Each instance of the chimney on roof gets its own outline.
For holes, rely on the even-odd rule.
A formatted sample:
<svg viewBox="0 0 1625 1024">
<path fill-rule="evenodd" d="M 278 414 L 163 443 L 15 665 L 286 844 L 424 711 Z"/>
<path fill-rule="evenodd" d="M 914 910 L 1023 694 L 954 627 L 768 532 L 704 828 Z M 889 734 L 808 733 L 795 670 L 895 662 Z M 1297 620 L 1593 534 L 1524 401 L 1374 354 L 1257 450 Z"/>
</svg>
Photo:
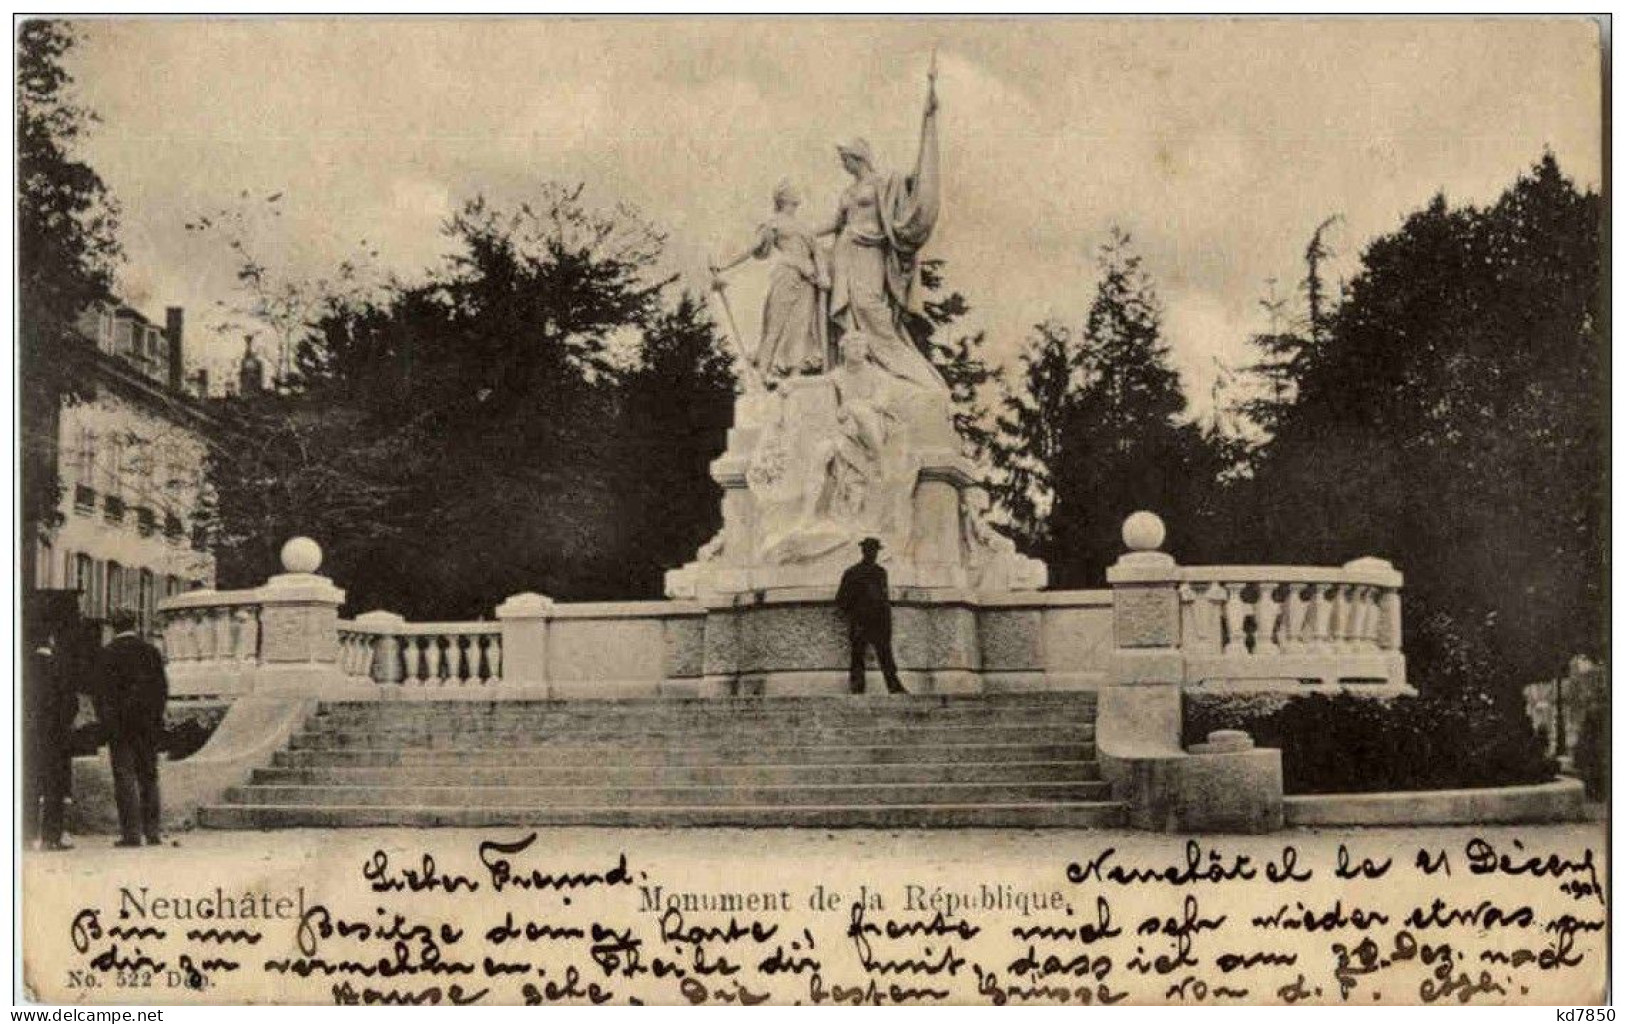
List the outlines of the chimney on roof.
<svg viewBox="0 0 1625 1024">
<path fill-rule="evenodd" d="M 171 390 L 180 392 L 184 390 L 184 344 L 183 340 L 184 322 L 183 307 L 172 306 L 166 309 L 166 326 L 165 331 L 168 347 L 168 384 Z"/>
</svg>

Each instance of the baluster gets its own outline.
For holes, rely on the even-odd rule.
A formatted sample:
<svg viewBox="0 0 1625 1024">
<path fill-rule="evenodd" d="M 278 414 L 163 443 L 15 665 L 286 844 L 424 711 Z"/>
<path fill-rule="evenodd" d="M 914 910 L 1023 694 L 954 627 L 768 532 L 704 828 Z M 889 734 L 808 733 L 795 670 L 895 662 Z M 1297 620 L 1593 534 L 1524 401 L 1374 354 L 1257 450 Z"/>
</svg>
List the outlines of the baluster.
<svg viewBox="0 0 1625 1024">
<path fill-rule="evenodd" d="M 1329 640 L 1332 628 L 1331 624 L 1334 610 L 1330 597 L 1335 585 L 1324 583 L 1310 584 L 1311 592 L 1310 619 L 1313 623 L 1311 633 L 1311 644 L 1315 653 L 1328 653 L 1331 649 Z"/>
<path fill-rule="evenodd" d="M 1367 588 L 1359 585 L 1347 584 L 1343 588 L 1346 597 L 1347 610 L 1342 637 L 1342 651 L 1352 653 L 1360 650 L 1359 636 L 1363 623 L 1363 600 Z"/>
<path fill-rule="evenodd" d="M 379 649 L 378 645 L 381 638 L 366 634 L 360 634 L 358 638 L 359 653 L 356 674 L 363 678 L 370 678 L 372 674 L 374 661 Z"/>
<path fill-rule="evenodd" d="M 439 685 L 441 681 L 441 675 L 442 655 L 439 635 L 430 634 L 422 637 L 426 661 L 426 668 L 423 678 L 424 685 Z"/>
<path fill-rule="evenodd" d="M 1226 635 L 1223 651 L 1225 655 L 1247 654 L 1244 624 L 1247 609 L 1241 595 L 1246 584 L 1231 583 L 1224 585 L 1228 593 L 1224 611 Z"/>
<path fill-rule="evenodd" d="M 232 635 L 232 609 L 228 607 L 223 607 L 216 610 L 214 617 L 215 649 L 217 658 L 223 660 L 232 659 L 236 653 Z"/>
<path fill-rule="evenodd" d="M 1366 608 L 1361 635 L 1361 646 L 1363 650 L 1372 651 L 1380 649 L 1381 611 L 1380 603 L 1383 592 L 1381 588 L 1373 585 L 1367 588 L 1366 599 Z"/>
<path fill-rule="evenodd" d="M 199 661 L 211 661 L 215 656 L 215 638 L 212 619 L 213 609 L 203 609 L 198 612 L 194 635 Z"/>
<path fill-rule="evenodd" d="M 341 673 L 348 678 L 354 675 L 356 633 L 340 631 L 338 635 L 339 652 L 338 659 L 338 665 Z"/>
<path fill-rule="evenodd" d="M 1341 639 L 1346 609 L 1343 589 L 1339 584 L 1327 584 L 1328 603 L 1330 610 L 1324 640 L 1324 650 L 1328 653 L 1335 653 L 1341 651 Z"/>
<path fill-rule="evenodd" d="M 1400 595 L 1398 590 L 1383 587 L 1378 598 L 1377 626 L 1374 632 L 1379 648 L 1383 650 L 1398 650 L 1401 646 Z"/>
<path fill-rule="evenodd" d="M 1328 637 L 1329 649 L 1334 652 L 1341 653 L 1347 650 L 1345 639 L 1349 626 L 1349 620 L 1353 610 L 1351 596 L 1351 588 L 1346 584 L 1333 584 L 1332 595 L 1334 613 Z"/>
<path fill-rule="evenodd" d="M 398 637 L 401 648 L 403 662 L 402 671 L 402 685 L 416 685 L 421 677 L 420 667 L 421 655 L 417 637 L 409 634 Z"/>
<path fill-rule="evenodd" d="M 1303 650 L 1305 637 L 1308 632 L 1308 603 L 1305 596 L 1306 585 L 1302 583 L 1286 584 L 1286 598 L 1284 616 L 1280 632 L 1280 646 L 1283 653 L 1297 653 Z"/>
<path fill-rule="evenodd" d="M 464 685 L 476 685 L 480 684 L 479 665 L 480 659 L 479 638 L 477 634 L 467 634 L 459 638 L 461 677 Z"/>
<path fill-rule="evenodd" d="M 1255 623 L 1256 629 L 1253 653 L 1257 656 L 1265 656 L 1278 655 L 1281 651 L 1274 638 L 1276 625 L 1280 614 L 1280 606 L 1275 597 L 1278 584 L 1272 583 L 1259 583 L 1255 612 Z"/>
<path fill-rule="evenodd" d="M 176 649 L 175 656 L 185 661 L 195 661 L 199 659 L 199 653 L 194 612 L 180 612 L 175 616 L 176 638 Z"/>
<path fill-rule="evenodd" d="M 164 631 L 166 660 L 171 663 L 186 660 L 186 652 L 182 638 L 183 626 L 183 617 L 178 613 L 171 613 L 165 616 Z"/>
<path fill-rule="evenodd" d="M 447 685 L 463 685 L 467 677 L 465 673 L 466 667 L 466 652 L 464 642 L 466 637 L 460 634 L 453 633 L 447 635 Z"/>
<path fill-rule="evenodd" d="M 401 683 L 404 670 L 402 663 L 404 646 L 398 637 L 392 634 L 385 634 L 377 637 L 372 663 L 368 674 L 379 684 Z"/>
<path fill-rule="evenodd" d="M 1349 619 L 1345 626 L 1344 645 L 1346 651 L 1357 652 L 1363 649 L 1363 634 L 1366 622 L 1368 588 L 1363 585 L 1350 585 L 1350 612 Z"/>
<path fill-rule="evenodd" d="M 1204 653 L 1219 653 L 1222 645 L 1221 606 L 1224 598 L 1222 589 L 1213 584 L 1188 585 L 1191 601 L 1192 647 Z M 1216 590 L 1218 597 L 1213 597 Z"/>
<path fill-rule="evenodd" d="M 240 662 L 253 660 L 257 654 L 256 631 L 252 613 L 248 608 L 239 607 L 232 613 L 233 641 L 233 658 Z"/>
<path fill-rule="evenodd" d="M 502 647 L 500 634 L 490 634 L 488 638 L 487 654 L 490 669 L 488 678 L 489 682 L 496 683 L 500 682 L 502 677 Z"/>
<path fill-rule="evenodd" d="M 418 685 L 422 679 L 422 662 L 423 656 L 420 645 L 421 636 L 407 634 L 400 638 L 404 656 L 403 684 L 410 685 Z"/>
</svg>

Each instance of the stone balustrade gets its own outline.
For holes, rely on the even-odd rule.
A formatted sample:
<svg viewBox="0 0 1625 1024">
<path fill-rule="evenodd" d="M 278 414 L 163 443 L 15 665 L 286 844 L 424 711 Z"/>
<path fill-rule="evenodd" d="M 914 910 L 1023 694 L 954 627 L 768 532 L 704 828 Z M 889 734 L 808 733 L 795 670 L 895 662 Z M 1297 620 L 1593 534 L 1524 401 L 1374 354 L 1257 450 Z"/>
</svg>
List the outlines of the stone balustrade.
<svg viewBox="0 0 1625 1024">
<path fill-rule="evenodd" d="M 1403 577 L 1388 561 L 1368 556 L 1337 567 L 1239 565 L 1225 566 L 1181 566 L 1161 550 L 1163 527 L 1150 513 L 1137 513 L 1124 527 L 1125 544 L 1131 549 L 1107 573 L 1113 588 L 1120 658 L 1157 663 L 1153 673 L 1159 678 L 1176 678 L 1186 687 L 1270 690 L 1358 686 L 1374 693 L 1407 691 L 1402 645 L 1401 596 Z"/>
<path fill-rule="evenodd" d="M 410 623 L 388 612 L 370 612 L 352 621 L 339 621 L 339 668 L 350 681 L 425 687 L 492 686 L 501 682 L 503 653 L 501 625 L 493 622 Z"/>
<path fill-rule="evenodd" d="M 1220 566 L 1178 567 L 1179 593 L 1183 612 L 1187 683 L 1222 685 L 1305 684 L 1329 685 L 1370 683 L 1404 686 L 1401 635 L 1401 574 L 1382 559 L 1363 558 L 1339 567 Z"/>
<path fill-rule="evenodd" d="M 260 601 L 258 590 L 213 591 L 200 590 L 174 595 L 160 603 L 157 611 L 163 648 L 173 689 L 181 696 L 199 695 L 205 692 L 235 692 L 242 687 L 242 677 L 258 662 L 261 636 Z"/>
</svg>

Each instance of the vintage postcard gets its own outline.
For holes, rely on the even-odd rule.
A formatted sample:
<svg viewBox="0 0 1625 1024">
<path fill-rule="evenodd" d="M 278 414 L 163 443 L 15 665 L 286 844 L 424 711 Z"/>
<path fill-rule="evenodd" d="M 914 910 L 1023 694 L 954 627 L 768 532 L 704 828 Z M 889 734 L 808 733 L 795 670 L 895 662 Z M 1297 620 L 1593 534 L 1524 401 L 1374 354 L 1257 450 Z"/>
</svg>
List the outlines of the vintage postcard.
<svg viewBox="0 0 1625 1024">
<path fill-rule="evenodd" d="M 1605 21 L 1594 18 L 101 18 L 16 21 L 19 533 L 19 1004 L 105 1004 L 1596 1005 L 1608 999 L 1610 709 Z"/>
</svg>

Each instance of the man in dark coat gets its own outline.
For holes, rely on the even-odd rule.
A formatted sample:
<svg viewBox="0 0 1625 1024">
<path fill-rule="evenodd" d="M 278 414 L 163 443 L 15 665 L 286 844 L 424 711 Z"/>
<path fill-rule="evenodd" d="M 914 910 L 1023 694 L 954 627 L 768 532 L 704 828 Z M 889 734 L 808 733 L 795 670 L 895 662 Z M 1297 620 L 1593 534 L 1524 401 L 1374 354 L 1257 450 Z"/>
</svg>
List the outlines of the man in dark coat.
<svg viewBox="0 0 1625 1024">
<path fill-rule="evenodd" d="M 63 839 L 64 806 L 71 787 L 73 726 L 78 707 L 78 673 L 73 654 L 73 628 L 77 615 L 75 592 L 41 592 L 31 595 L 24 628 L 27 647 L 24 687 L 24 839 L 38 838 L 41 850 L 72 849 Z"/>
<path fill-rule="evenodd" d="M 163 734 L 164 712 L 168 696 L 168 684 L 161 653 L 136 633 L 134 615 L 120 612 L 113 617 L 114 637 L 103 649 L 99 667 L 98 716 L 106 727 L 121 837 L 115 845 L 125 847 L 140 846 L 143 836 L 149 846 L 161 844 L 158 753 Z"/>
<path fill-rule="evenodd" d="M 851 654 L 849 674 L 852 693 L 863 693 L 865 688 L 865 648 L 873 647 L 890 693 L 907 693 L 899 679 L 891 647 L 891 614 L 887 573 L 876 561 L 882 545 L 878 539 L 870 537 L 861 541 L 862 560 L 847 569 L 843 574 L 836 597 L 836 605 L 847 619 Z"/>
</svg>

